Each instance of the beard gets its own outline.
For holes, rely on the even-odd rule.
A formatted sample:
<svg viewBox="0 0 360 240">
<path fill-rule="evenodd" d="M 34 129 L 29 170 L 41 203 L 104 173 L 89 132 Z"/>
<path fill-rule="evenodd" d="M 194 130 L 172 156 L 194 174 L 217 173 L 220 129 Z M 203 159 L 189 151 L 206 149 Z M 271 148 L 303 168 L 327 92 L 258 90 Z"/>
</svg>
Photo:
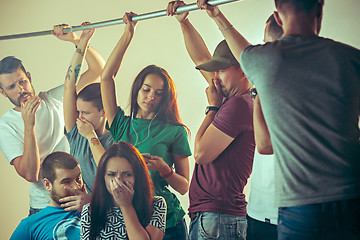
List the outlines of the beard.
<svg viewBox="0 0 360 240">
<path fill-rule="evenodd" d="M 56 203 L 56 205 L 60 206 L 62 203 L 59 202 L 60 199 L 64 197 L 65 197 L 67 196 L 63 196 L 61 195 L 53 189 L 52 189 L 50 193 L 50 196 L 54 203 Z"/>
</svg>

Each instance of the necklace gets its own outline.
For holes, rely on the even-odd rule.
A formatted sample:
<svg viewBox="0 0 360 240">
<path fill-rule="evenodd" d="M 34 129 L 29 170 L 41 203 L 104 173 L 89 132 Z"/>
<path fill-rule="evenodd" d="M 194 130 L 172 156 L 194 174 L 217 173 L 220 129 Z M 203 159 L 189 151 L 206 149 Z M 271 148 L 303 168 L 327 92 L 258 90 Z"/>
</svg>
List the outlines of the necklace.
<svg viewBox="0 0 360 240">
<path fill-rule="evenodd" d="M 152 119 L 149 124 L 148 126 L 147 135 L 144 140 L 143 140 L 139 142 L 138 143 L 139 138 L 138 134 L 134 127 L 133 122 L 133 114 L 131 117 L 131 126 L 136 136 L 136 138 L 134 146 L 135 147 L 140 144 L 144 142 L 149 138 L 151 125 L 153 121 L 156 117 L 158 113 L 156 113 L 156 115 Z"/>
</svg>

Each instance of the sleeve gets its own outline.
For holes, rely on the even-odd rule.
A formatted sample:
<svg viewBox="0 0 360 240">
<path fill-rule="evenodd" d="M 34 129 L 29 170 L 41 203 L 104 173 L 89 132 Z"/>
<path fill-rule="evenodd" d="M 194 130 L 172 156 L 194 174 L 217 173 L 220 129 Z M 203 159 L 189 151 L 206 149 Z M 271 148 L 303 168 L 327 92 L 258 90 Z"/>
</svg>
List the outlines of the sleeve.
<svg viewBox="0 0 360 240">
<path fill-rule="evenodd" d="M 80 231 L 80 239 L 84 239 L 85 240 L 89 239 L 90 233 L 90 225 L 91 221 L 90 216 L 90 204 L 85 204 L 82 210 L 81 216 Z"/>
<path fill-rule="evenodd" d="M 11 240 L 20 240 L 31 239 L 30 232 L 28 226 L 24 220 L 22 220 L 11 236 L 10 239 Z"/>
<path fill-rule="evenodd" d="M 112 122 L 111 126 L 108 125 L 108 122 L 106 122 L 106 128 L 111 134 L 114 140 L 114 142 L 118 142 L 121 137 L 125 132 L 126 128 L 125 123 L 126 122 L 125 113 L 123 109 L 121 108 L 120 107 L 113 121 Z"/>
<path fill-rule="evenodd" d="M 83 148 L 82 149 L 83 145 L 79 139 L 79 135 L 81 137 L 83 137 L 79 134 L 76 123 L 73 127 L 69 132 L 64 131 L 66 132 L 65 135 L 69 143 L 70 147 L 70 154 L 74 156 L 78 154 L 77 153 L 81 152 L 82 153 L 84 149 Z"/>
<path fill-rule="evenodd" d="M 246 96 L 242 95 L 243 96 L 235 96 L 227 100 L 218 112 L 214 119 L 212 123 L 215 127 L 224 133 L 233 138 L 239 135 L 241 132 L 253 130 L 253 126 L 252 122 L 253 118 L 253 104 L 248 102 L 251 101 L 250 96 Z"/>
<path fill-rule="evenodd" d="M 175 136 L 173 144 L 173 154 L 175 154 L 183 156 L 188 156 L 192 155 L 190 147 L 188 138 L 188 134 L 185 127 L 181 126 L 177 128 L 179 129 L 178 130 Z"/>
<path fill-rule="evenodd" d="M 8 160 L 10 164 L 12 164 L 12 160 L 17 157 L 22 156 L 24 151 L 24 135 L 20 136 L 20 134 L 15 131 L 11 126 L 6 125 L 1 125 L 0 128 L 0 148 Z"/>
<path fill-rule="evenodd" d="M 167 208 L 166 203 L 163 197 L 157 196 L 155 198 L 154 196 L 153 207 L 153 212 L 152 217 L 150 220 L 149 224 L 158 228 L 162 231 L 165 232 L 166 224 L 166 214 Z"/>
<path fill-rule="evenodd" d="M 64 89 L 64 84 L 63 84 L 59 86 L 49 90 L 46 92 L 45 93 L 50 97 L 58 100 L 62 102 L 63 101 Z"/>
<path fill-rule="evenodd" d="M 250 83 L 256 86 L 256 83 L 255 85 L 251 72 L 252 74 L 253 69 L 252 68 L 253 64 L 252 63 L 252 57 L 251 59 L 252 54 L 254 51 L 254 46 L 250 45 L 241 53 L 239 62 L 243 71 Z M 259 70 L 258 66 L 257 69 L 258 70 Z"/>
</svg>

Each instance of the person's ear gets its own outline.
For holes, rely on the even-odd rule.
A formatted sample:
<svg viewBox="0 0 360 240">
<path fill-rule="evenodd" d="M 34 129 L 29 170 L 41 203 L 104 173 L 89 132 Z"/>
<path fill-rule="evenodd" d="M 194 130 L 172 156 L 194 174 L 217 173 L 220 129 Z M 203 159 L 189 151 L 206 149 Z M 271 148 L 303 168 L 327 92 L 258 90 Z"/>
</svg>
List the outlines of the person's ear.
<svg viewBox="0 0 360 240">
<path fill-rule="evenodd" d="M 4 97 L 8 97 L 4 90 L 0 87 L 0 92 Z"/>
<path fill-rule="evenodd" d="M 100 110 L 102 111 L 102 116 L 105 117 L 106 117 L 106 115 L 104 109 Z"/>
<path fill-rule="evenodd" d="M 46 178 L 44 178 L 43 181 L 44 188 L 49 191 L 53 190 L 52 189 L 52 185 L 50 181 Z"/>
<path fill-rule="evenodd" d="M 278 11 L 274 11 L 274 17 L 278 25 L 282 27 L 283 25 L 282 21 L 280 17 L 280 15 Z"/>
<path fill-rule="evenodd" d="M 31 83 L 31 76 L 30 72 L 27 72 L 26 75 L 28 78 Z"/>
</svg>

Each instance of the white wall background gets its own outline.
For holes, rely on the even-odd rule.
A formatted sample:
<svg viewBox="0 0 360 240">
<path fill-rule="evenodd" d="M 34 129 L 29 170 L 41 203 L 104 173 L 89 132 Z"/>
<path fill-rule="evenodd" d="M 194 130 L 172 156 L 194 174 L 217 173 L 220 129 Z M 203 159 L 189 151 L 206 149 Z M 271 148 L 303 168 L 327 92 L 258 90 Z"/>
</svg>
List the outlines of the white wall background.
<svg viewBox="0 0 360 240">
<path fill-rule="evenodd" d="M 189 127 L 192 133 L 191 142 L 192 149 L 194 137 L 204 117 L 204 110 L 207 103 L 205 93 L 206 83 L 200 74 L 194 69 L 194 65 L 186 53 L 179 25 L 175 19 L 170 17 L 162 17 L 154 19 L 142 21 L 138 23 L 135 36 L 127 52 L 117 79 L 117 90 L 119 102 L 122 106 L 127 106 L 128 102 L 130 85 L 138 72 L 144 67 L 150 64 L 156 64 L 165 68 L 173 78 L 177 87 L 178 100 L 183 122 Z M 14 0 L 10 1 L 0 0 L 0 36 L 6 35 L 38 31 L 49 30 L 56 24 L 65 23 L 72 25 L 78 25 L 85 21 L 95 22 L 114 19 L 122 17 L 125 11 L 133 11 L 140 14 L 166 9 L 167 1 L 161 0 L 148 1 L 144 0 L 121 1 L 109 0 L 102 1 L 88 0 L 65 0 L 61 1 L 39 0 L 28 1 Z M 66 71 L 74 50 L 74 45 L 58 40 L 50 35 L 46 36 L 0 41 L 0 59 L 10 55 L 18 57 L 22 60 L 25 67 L 32 75 L 33 85 L 37 93 L 46 90 L 63 83 Z M 27 217 L 29 199 L 28 195 L 29 185 L 25 180 L 18 176 L 14 168 L 10 166 L 4 155 L 0 152 L 0 239 L 8 239 L 22 218 Z M 360 48 L 359 18 L 360 0 L 339 1 L 335 0 L 325 0 L 322 36 L 332 38 L 351 45 Z M 274 9 L 273 0 L 247 0 L 228 4 L 219 7 L 237 29 L 253 44 L 261 43 L 265 21 Z M 123 25 L 117 25 L 97 29 L 90 45 L 97 49 L 106 60 L 123 32 Z M 190 14 L 190 19 L 205 40 L 211 52 L 222 39 L 221 33 L 205 12 L 195 11 Z M 6 98 L 0 97 L 0 115 L 4 114 L 12 105 Z M 188 194 L 180 197 L 184 208 L 188 208 Z M 192 172 L 194 161 L 191 157 L 190 162 Z"/>
</svg>

